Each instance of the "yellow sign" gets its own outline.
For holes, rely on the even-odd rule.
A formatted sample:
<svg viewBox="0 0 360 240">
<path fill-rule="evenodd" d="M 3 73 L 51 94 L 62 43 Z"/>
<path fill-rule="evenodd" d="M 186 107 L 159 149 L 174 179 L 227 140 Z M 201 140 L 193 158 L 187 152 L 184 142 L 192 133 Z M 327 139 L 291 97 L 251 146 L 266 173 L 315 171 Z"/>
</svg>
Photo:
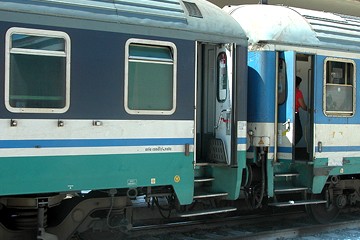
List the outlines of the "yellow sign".
<svg viewBox="0 0 360 240">
<path fill-rule="evenodd" d="M 181 180 L 179 175 L 177 175 L 174 177 L 174 181 L 177 183 L 181 181 L 179 180 Z"/>
</svg>

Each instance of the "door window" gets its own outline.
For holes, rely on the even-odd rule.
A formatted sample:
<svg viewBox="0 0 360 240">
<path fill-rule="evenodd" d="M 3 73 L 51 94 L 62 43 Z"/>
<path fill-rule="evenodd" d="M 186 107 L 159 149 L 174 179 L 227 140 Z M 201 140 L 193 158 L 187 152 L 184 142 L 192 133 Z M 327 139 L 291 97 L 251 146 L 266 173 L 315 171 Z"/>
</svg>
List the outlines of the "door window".
<svg viewBox="0 0 360 240">
<path fill-rule="evenodd" d="M 278 105 L 280 105 L 284 103 L 286 99 L 286 90 L 287 86 L 286 81 L 286 64 L 284 59 L 280 58 L 279 57 L 278 70 Z"/>
<path fill-rule="evenodd" d="M 218 56 L 217 61 L 217 81 L 218 91 L 217 98 L 219 102 L 223 102 L 226 100 L 227 96 L 228 81 L 227 68 L 227 57 L 225 52 L 221 52 Z"/>
</svg>

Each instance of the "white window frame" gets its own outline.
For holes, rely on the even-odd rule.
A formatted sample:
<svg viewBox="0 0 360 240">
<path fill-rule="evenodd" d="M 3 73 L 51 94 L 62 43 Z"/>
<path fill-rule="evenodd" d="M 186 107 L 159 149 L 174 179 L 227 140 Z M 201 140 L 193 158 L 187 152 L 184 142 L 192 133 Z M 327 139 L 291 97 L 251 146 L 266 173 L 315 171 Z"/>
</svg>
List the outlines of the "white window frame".
<svg viewBox="0 0 360 240">
<path fill-rule="evenodd" d="M 325 116 L 332 117 L 352 117 L 355 115 L 356 107 L 356 64 L 354 60 L 348 59 L 330 57 L 326 57 L 324 61 L 324 72 L 323 99 L 323 112 Z M 327 64 L 328 62 L 332 62 L 349 63 L 353 65 L 353 78 L 352 89 L 353 99 L 352 101 L 353 111 L 327 111 L 326 107 L 327 101 L 326 103 L 327 87 L 328 83 L 327 82 L 328 73 L 327 72 Z M 345 84 L 338 84 L 339 85 L 346 86 Z"/>
<path fill-rule="evenodd" d="M 9 29 L 6 33 L 5 50 L 5 105 L 7 109 L 11 112 L 18 113 L 64 113 L 69 109 L 70 105 L 70 68 L 71 44 L 69 35 L 64 32 L 47 30 L 14 27 Z M 62 108 L 30 108 L 14 107 L 10 106 L 10 55 L 12 53 L 29 55 L 44 56 L 66 57 L 65 92 L 65 106 Z M 65 48 L 64 52 L 60 51 L 42 50 L 33 49 L 17 48 L 12 48 L 12 40 L 11 38 L 13 34 L 20 34 L 33 36 L 46 37 L 63 38 L 65 41 Z"/>
<path fill-rule="evenodd" d="M 177 77 L 177 49 L 175 44 L 171 42 L 151 40 L 132 38 L 128 39 L 125 45 L 125 73 L 124 80 L 125 78 L 124 85 L 124 105 L 126 112 L 130 114 L 145 115 L 171 115 L 175 112 L 176 108 L 176 99 Z M 156 47 L 161 46 L 159 47 L 164 47 L 164 46 L 172 48 L 173 60 L 173 87 L 172 98 L 173 104 L 172 109 L 167 111 L 161 110 L 136 110 L 128 108 L 128 99 L 129 91 L 128 93 L 129 79 L 129 52 L 130 44 L 139 44 L 151 46 Z M 156 63 L 156 60 L 149 59 L 149 62 L 153 62 Z"/>
</svg>

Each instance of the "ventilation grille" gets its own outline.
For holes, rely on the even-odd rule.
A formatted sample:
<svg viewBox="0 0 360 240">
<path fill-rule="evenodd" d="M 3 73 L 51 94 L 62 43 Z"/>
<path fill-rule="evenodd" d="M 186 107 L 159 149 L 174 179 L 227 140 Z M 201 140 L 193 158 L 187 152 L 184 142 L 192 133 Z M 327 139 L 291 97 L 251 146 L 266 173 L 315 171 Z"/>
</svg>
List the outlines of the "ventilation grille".
<svg viewBox="0 0 360 240">
<path fill-rule="evenodd" d="M 193 17 L 202 18 L 203 18 L 203 17 L 200 10 L 199 9 L 195 3 L 194 3 L 183 1 L 184 4 L 189 14 L 189 16 Z"/>
</svg>

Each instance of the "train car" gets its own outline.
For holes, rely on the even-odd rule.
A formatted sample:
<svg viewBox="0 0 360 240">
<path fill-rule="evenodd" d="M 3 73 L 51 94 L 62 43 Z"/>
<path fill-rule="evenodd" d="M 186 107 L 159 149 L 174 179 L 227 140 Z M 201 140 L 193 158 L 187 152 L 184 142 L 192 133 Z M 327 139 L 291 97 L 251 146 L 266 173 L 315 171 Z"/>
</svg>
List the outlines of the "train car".
<svg viewBox="0 0 360 240">
<path fill-rule="evenodd" d="M 326 222 L 335 218 L 341 208 L 357 204 L 360 199 L 359 191 L 360 177 L 360 142 L 358 138 L 360 122 L 360 91 L 357 85 L 360 74 L 357 68 L 360 64 L 360 18 L 338 14 L 281 6 L 261 4 L 253 5 L 228 6 L 224 8 L 243 28 L 249 40 L 248 67 L 248 125 L 249 147 L 247 151 L 247 171 L 245 179 L 258 179 L 254 183 L 248 182 L 247 190 L 258 196 L 255 200 L 259 202 L 267 200 L 268 204 L 277 207 L 304 205 L 312 217 L 319 222 Z M 304 102 L 308 107 L 307 111 L 295 109 L 296 81 L 297 76 L 303 80 L 299 88 L 302 93 Z M 294 126 L 296 115 L 300 116 L 301 127 Z M 301 129 L 303 133 L 300 141 L 295 145 L 295 139 Z"/>
<path fill-rule="evenodd" d="M 1 0 L 0 5 L 0 129 L 0 196 L 1 210 L 0 239 L 69 239 L 75 232 L 106 225 L 115 213 L 124 227 L 131 227 L 133 208 L 131 199 L 141 196 L 148 202 L 164 198 L 184 216 L 190 216 L 232 211 L 237 208 L 220 208 L 192 213 L 181 207 L 203 199 L 219 197 L 231 200 L 239 198 L 242 175 L 246 162 L 246 114 L 247 38 L 238 23 L 228 14 L 205 0 L 123 1 L 89 0 L 78 1 L 64 0 Z"/>
</svg>

